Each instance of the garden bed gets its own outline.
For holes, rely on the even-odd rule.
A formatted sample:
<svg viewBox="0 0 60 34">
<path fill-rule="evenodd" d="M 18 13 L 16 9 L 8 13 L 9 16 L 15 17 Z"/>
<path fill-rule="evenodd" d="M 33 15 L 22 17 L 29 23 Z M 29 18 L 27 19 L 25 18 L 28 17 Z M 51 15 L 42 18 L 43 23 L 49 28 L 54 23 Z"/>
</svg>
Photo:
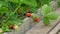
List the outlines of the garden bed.
<svg viewBox="0 0 60 34">
<path fill-rule="evenodd" d="M 23 34 L 36 24 L 38 23 L 33 23 L 33 22 L 32 18 L 26 18 L 23 20 L 23 24 L 20 25 L 18 31 L 16 33 L 14 30 L 11 32 L 6 33 L 8 34 Z M 54 7 L 53 6 L 57 7 L 55 3 L 54 5 L 51 4 L 55 2 L 56 3 L 55 1 L 51 1 L 53 2 L 49 5 L 53 5 L 50 7 Z M 40 11 L 38 13 L 40 17 L 42 17 L 40 16 L 41 14 L 40 10 L 41 12 L 40 8 L 38 11 Z M 58 8 L 52 8 L 53 11 Z M 42 18 L 38 18 L 40 19 Z"/>
<path fill-rule="evenodd" d="M 5 32 L 2 34 L 23 34 L 35 25 L 38 23 L 36 21 L 35 23 L 31 17 L 27 17 L 23 19 L 23 23 L 21 24 L 19 24 L 18 28 L 19 27 L 17 32 L 14 30 L 11 31 L 13 32 Z M 53 11 L 58 8 L 57 7 L 56 5 L 57 3 L 56 1 L 52 1 L 54 2 L 50 3 L 51 7 L 51 10 Z M 42 14 L 41 16 L 41 8 L 39 8 L 37 14 L 35 15 L 39 16 L 38 19 L 39 17 L 39 22 L 40 22 Z M 52 4 L 54 5 L 51 4 L 55 2 L 56 4 Z M 53 7 L 53 8 L 52 9 L 52 7 Z"/>
</svg>

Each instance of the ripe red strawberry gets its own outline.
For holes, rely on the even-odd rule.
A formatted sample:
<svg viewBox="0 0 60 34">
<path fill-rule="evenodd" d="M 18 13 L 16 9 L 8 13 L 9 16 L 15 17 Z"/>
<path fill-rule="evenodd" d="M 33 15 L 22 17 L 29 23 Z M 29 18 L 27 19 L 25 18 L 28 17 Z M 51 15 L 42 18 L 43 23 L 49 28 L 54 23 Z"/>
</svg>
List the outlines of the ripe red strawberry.
<svg viewBox="0 0 60 34">
<path fill-rule="evenodd" d="M 10 25 L 9 27 L 10 29 L 14 29 L 14 25 Z"/>
<path fill-rule="evenodd" d="M 26 17 L 30 17 L 31 15 L 31 13 L 26 13 Z"/>
<path fill-rule="evenodd" d="M 38 18 L 34 18 L 34 21 L 37 22 L 40 20 Z"/>
</svg>

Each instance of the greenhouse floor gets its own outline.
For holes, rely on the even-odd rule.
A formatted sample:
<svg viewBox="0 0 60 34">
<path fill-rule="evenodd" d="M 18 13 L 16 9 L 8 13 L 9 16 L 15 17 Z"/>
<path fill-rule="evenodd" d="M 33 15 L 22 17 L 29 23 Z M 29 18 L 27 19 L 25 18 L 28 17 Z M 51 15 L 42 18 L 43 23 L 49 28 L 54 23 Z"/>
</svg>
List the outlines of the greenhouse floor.
<svg viewBox="0 0 60 34">
<path fill-rule="evenodd" d="M 58 17 L 57 20 L 52 20 L 50 23 L 52 24 L 49 26 L 43 26 L 45 25 L 41 22 L 43 21 L 41 21 L 31 29 L 24 34 L 60 34 L 60 22 L 59 24 L 60 20 L 60 8 L 59 8 L 55 11 Z"/>
</svg>

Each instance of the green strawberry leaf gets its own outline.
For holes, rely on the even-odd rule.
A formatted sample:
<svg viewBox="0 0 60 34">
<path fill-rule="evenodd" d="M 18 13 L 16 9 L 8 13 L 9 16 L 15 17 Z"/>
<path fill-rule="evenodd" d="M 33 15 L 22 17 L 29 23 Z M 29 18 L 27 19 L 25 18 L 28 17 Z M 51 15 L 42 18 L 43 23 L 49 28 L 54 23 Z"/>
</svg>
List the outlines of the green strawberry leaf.
<svg viewBox="0 0 60 34">
<path fill-rule="evenodd" d="M 58 0 L 58 6 L 60 6 L 60 0 Z"/>
<path fill-rule="evenodd" d="M 0 9 L 2 7 L 2 3 L 0 3 Z"/>
<path fill-rule="evenodd" d="M 8 3 L 6 2 L 0 1 L 0 15 L 2 15 L 2 14 L 7 12 L 8 10 L 7 6 L 8 8 Z"/>
<path fill-rule="evenodd" d="M 21 19 L 17 19 L 17 24 L 22 24 L 23 22 L 23 20 Z"/>
<path fill-rule="evenodd" d="M 37 7 L 37 4 L 35 0 L 20 0 L 21 2 L 32 7 Z"/>
<path fill-rule="evenodd" d="M 46 15 L 46 14 L 50 13 L 50 6 L 46 4 L 43 6 L 42 7 L 42 15 Z"/>
<path fill-rule="evenodd" d="M 46 17 L 52 20 L 56 20 L 57 19 L 57 15 L 55 13 L 51 12 L 47 14 Z"/>
<path fill-rule="evenodd" d="M 37 13 L 38 12 L 36 8 L 30 8 L 29 10 L 33 13 Z"/>
<path fill-rule="evenodd" d="M 11 32 L 11 29 L 7 28 L 6 29 L 5 31 L 7 32 Z"/>
<path fill-rule="evenodd" d="M 48 26 L 50 23 L 49 19 L 47 17 L 43 17 L 43 21 L 44 25 Z"/>
</svg>

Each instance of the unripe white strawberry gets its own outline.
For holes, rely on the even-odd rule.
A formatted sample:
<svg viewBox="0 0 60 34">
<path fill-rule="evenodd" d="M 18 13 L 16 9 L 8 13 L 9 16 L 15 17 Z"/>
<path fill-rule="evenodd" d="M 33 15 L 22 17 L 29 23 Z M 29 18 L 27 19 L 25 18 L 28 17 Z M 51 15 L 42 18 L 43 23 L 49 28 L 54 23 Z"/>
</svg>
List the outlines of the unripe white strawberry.
<svg viewBox="0 0 60 34">
<path fill-rule="evenodd" d="M 15 25 L 14 28 L 17 32 L 18 29 L 18 25 Z"/>
<path fill-rule="evenodd" d="M 34 13 L 31 14 L 32 18 L 34 18 L 39 17 Z"/>
</svg>

